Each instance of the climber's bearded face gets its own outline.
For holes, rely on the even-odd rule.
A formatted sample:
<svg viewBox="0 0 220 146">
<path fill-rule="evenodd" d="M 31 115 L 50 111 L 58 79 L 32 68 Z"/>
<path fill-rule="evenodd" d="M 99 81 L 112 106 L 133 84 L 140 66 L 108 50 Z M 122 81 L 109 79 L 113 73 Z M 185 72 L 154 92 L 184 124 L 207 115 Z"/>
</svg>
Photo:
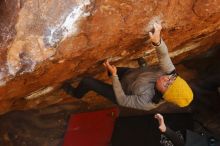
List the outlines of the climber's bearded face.
<svg viewBox="0 0 220 146">
<path fill-rule="evenodd" d="M 172 84 L 176 77 L 172 75 L 165 75 L 161 76 L 157 79 L 156 84 L 156 86 L 157 90 L 161 92 L 162 94 L 165 93 L 165 92 L 171 84 Z"/>
</svg>

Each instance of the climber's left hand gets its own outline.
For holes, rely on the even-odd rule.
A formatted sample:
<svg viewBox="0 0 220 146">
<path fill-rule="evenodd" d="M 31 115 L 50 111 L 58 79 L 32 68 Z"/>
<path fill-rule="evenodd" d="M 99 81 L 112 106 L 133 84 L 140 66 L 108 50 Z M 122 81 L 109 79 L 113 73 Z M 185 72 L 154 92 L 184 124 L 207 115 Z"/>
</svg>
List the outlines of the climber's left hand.
<svg viewBox="0 0 220 146">
<path fill-rule="evenodd" d="M 113 65 L 110 64 L 108 60 L 103 63 L 103 64 L 106 69 L 114 76 L 118 75 L 117 74 L 117 68 Z"/>
</svg>

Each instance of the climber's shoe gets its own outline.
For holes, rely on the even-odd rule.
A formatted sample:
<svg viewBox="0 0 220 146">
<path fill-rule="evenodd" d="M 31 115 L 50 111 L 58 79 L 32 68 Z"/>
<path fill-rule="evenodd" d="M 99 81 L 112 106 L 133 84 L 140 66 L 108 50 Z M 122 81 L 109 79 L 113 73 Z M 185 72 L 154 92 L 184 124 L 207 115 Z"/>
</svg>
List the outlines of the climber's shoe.
<svg viewBox="0 0 220 146">
<path fill-rule="evenodd" d="M 76 88 L 72 87 L 70 83 L 65 82 L 61 87 L 68 95 L 74 96 L 75 89 Z"/>
</svg>

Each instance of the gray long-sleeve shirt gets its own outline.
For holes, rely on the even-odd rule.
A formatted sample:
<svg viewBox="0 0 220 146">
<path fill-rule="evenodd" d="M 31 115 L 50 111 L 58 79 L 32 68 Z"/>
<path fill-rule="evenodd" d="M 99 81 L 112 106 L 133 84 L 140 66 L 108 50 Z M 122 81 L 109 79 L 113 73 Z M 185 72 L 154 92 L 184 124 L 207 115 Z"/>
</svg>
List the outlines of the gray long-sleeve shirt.
<svg viewBox="0 0 220 146">
<path fill-rule="evenodd" d="M 121 83 L 119 80 L 117 76 L 112 76 L 113 87 L 116 97 L 118 104 L 122 106 L 134 108 L 136 109 L 149 110 L 153 109 L 159 106 L 162 102 L 155 104 L 152 101 L 153 98 L 155 94 L 155 90 L 154 89 L 157 78 L 161 76 L 172 72 L 175 68 L 169 56 L 167 47 L 163 40 L 161 38 L 161 44 L 158 46 L 156 48 L 157 55 L 159 60 L 159 64 L 160 68 L 147 68 L 147 70 L 143 70 L 140 68 L 135 69 L 131 69 L 127 72 L 125 74 L 121 80 Z"/>
</svg>

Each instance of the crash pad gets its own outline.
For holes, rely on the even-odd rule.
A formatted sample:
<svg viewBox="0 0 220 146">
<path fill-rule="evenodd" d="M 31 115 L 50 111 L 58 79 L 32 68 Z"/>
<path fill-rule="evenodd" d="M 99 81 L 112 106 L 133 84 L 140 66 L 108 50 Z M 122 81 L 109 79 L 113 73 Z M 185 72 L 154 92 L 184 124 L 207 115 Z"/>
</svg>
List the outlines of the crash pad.
<svg viewBox="0 0 220 146">
<path fill-rule="evenodd" d="M 114 126 L 115 121 L 119 114 L 119 109 L 116 107 L 112 108 L 110 108 L 97 111 L 82 113 L 75 114 L 71 115 L 70 119 L 69 120 L 67 129 L 64 138 L 63 146 L 108 146 L 110 142 Z"/>
</svg>

